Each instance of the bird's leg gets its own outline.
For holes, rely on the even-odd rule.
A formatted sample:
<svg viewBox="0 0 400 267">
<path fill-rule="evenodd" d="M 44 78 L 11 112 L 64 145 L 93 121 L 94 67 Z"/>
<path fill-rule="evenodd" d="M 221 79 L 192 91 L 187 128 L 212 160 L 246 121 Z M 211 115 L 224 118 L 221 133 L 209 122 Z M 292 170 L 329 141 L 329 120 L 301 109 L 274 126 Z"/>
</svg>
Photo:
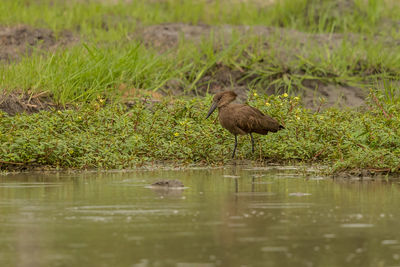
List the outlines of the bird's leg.
<svg viewBox="0 0 400 267">
<path fill-rule="evenodd" d="M 252 148 L 252 153 L 254 153 L 254 140 L 252 134 L 253 133 L 250 133 Z"/>
<path fill-rule="evenodd" d="M 235 141 L 234 150 L 233 151 L 232 158 L 234 158 L 237 146 L 237 135 L 235 135 Z"/>
</svg>

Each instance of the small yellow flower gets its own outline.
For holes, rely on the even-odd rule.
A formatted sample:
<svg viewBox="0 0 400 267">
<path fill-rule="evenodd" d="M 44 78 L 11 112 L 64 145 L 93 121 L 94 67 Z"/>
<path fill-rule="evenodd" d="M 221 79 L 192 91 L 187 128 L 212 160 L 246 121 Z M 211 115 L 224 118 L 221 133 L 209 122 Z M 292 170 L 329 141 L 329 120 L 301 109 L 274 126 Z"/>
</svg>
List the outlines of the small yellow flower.
<svg viewBox="0 0 400 267">
<path fill-rule="evenodd" d="M 266 106 L 270 106 L 271 104 L 267 102 L 265 104 Z"/>
<path fill-rule="evenodd" d="M 101 98 L 99 100 L 100 103 L 104 103 L 105 100 Z"/>
<path fill-rule="evenodd" d="M 297 118 L 295 119 L 300 120 L 300 117 L 298 116 L 295 117 Z"/>
<path fill-rule="evenodd" d="M 253 94 L 254 97 L 257 97 L 258 95 L 255 91 Z"/>
<path fill-rule="evenodd" d="M 176 132 L 174 134 L 175 137 L 179 136 L 179 134 L 180 133 Z"/>
<path fill-rule="evenodd" d="M 82 120 L 82 117 L 80 116 L 77 117 L 79 118 L 77 119 Z"/>
<path fill-rule="evenodd" d="M 287 95 L 289 94 L 285 93 L 281 96 L 285 98 L 289 96 Z"/>
<path fill-rule="evenodd" d="M 57 112 L 58 114 L 62 114 L 62 113 L 59 109 Z"/>
<path fill-rule="evenodd" d="M 298 101 L 300 98 L 296 96 L 295 98 L 294 96 L 294 100 Z"/>
</svg>

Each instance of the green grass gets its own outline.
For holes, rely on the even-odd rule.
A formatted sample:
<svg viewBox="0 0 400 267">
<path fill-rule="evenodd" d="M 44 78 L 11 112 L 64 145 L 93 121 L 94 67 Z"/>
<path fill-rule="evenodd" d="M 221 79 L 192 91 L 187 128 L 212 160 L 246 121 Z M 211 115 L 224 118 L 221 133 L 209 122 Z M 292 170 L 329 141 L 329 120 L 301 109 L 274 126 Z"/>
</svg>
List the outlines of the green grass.
<svg viewBox="0 0 400 267">
<path fill-rule="evenodd" d="M 1 89 L 6 90 L 48 91 L 53 93 L 56 101 L 62 104 L 91 101 L 101 95 L 113 99 L 119 96 L 119 85 L 124 84 L 131 88 L 156 91 L 165 89 L 170 80 L 179 81 L 180 90 L 197 93 L 208 86 L 201 79 L 215 70 L 217 65 L 224 65 L 233 71 L 240 72 L 240 78 L 232 83 L 245 83 L 248 87 L 262 91 L 272 86 L 279 92 L 298 93 L 303 87 L 302 83 L 303 79 L 319 80 L 326 83 L 351 85 L 369 88 L 379 81 L 399 80 L 400 66 L 400 47 L 383 45 L 376 41 L 368 42 L 344 39 L 335 49 L 328 49 L 325 44 L 307 43 L 303 45 L 290 40 L 280 42 L 280 47 L 263 47 L 264 39 L 254 38 L 242 38 L 235 36 L 229 46 L 216 50 L 214 41 L 206 40 L 197 45 L 190 42 L 181 43 L 179 47 L 161 54 L 152 48 L 147 48 L 135 41 L 128 44 L 103 45 L 85 44 L 48 54 L 39 52 L 18 62 L 0 66 Z M 276 36 L 269 36 L 268 42 L 277 44 Z M 281 56 L 282 50 L 287 56 Z"/>
<path fill-rule="evenodd" d="M 117 89 L 122 82 L 129 87 L 155 91 L 165 89 L 169 81 L 179 81 L 179 90 L 198 93 L 208 86 L 201 81 L 205 75 L 212 73 L 218 63 L 242 73 L 239 81 L 232 81 L 232 85 L 237 82 L 262 91 L 271 86 L 278 92 L 299 93 L 305 79 L 319 80 L 326 83 L 349 85 L 368 88 L 378 81 L 398 80 L 400 71 L 400 48 L 391 38 L 398 36 L 395 24 L 400 18 L 400 5 L 393 1 L 362 0 L 346 1 L 298 0 L 282 0 L 270 5 L 259 6 L 251 1 L 244 3 L 225 1 L 195 1 L 191 0 L 177 1 L 96 1 L 4 0 L 0 6 L 0 24 L 7 25 L 23 23 L 38 27 L 50 28 L 58 32 L 70 30 L 81 38 L 81 43 L 73 47 L 62 49 L 54 53 L 38 51 L 16 63 L 0 65 L 0 90 L 49 91 L 53 93 L 55 101 L 63 104 L 90 101 L 102 94 L 114 99 L 120 93 Z M 177 48 L 161 53 L 155 49 L 143 47 L 138 40 L 132 40 L 132 34 L 139 26 L 157 24 L 166 22 L 203 23 L 210 24 L 261 25 L 278 26 L 302 31 L 327 34 L 322 37 L 335 43 L 338 37 L 330 34 L 337 32 L 349 33 L 340 44 L 329 49 L 330 43 L 307 37 L 296 37 L 296 33 L 291 36 L 290 32 L 282 37 L 279 32 L 260 38 L 234 33 L 230 45 L 223 47 L 216 45 L 221 37 L 213 36 L 196 45 L 186 41 Z M 271 45 L 265 48 L 265 42 Z"/>
<path fill-rule="evenodd" d="M 154 89 L 154 87 L 163 83 L 171 75 L 173 75 L 172 65 L 173 61 L 164 61 L 154 53 L 149 53 L 141 46 L 136 44 L 120 49 L 104 48 L 100 49 L 95 46 L 81 46 L 59 52 L 48 57 L 44 57 L 39 55 L 24 59 L 15 65 L 2 67 L 1 76 L 10 89 L 17 88 L 30 88 L 31 90 L 48 91 L 53 92 L 57 100 L 62 103 L 85 101 L 95 98 L 99 95 L 109 94 L 111 90 L 116 90 L 121 83 L 128 83 L 137 88 L 149 88 Z"/>
<path fill-rule="evenodd" d="M 101 101 L 84 106 L 77 110 L 53 111 L 45 111 L 31 115 L 20 114 L 14 117 L 9 117 L 4 115 L 0 117 L 0 154 L 2 168 L 42 166 L 83 169 L 88 168 L 108 169 L 113 168 L 129 168 L 155 161 L 166 161 L 180 163 L 213 164 L 223 164 L 229 161 L 233 146 L 233 137 L 214 120 L 214 116 L 205 121 L 205 114 L 212 99 L 208 97 L 204 99 L 196 98 L 189 100 L 176 99 L 172 104 L 167 100 L 148 108 L 140 99 L 130 110 L 120 105 L 101 106 L 105 103 Z M 372 169 L 376 171 L 400 172 L 400 110 L 398 104 L 386 103 L 385 96 L 375 92 L 370 96 L 369 111 L 359 112 L 332 108 L 315 113 L 301 107 L 297 98 L 290 98 L 283 96 L 250 95 L 250 103 L 276 118 L 285 125 L 286 129 L 264 136 L 256 135 L 256 152 L 252 154 L 249 136 L 240 137 L 237 158 L 261 161 L 294 162 L 322 164 L 330 166 L 329 173 L 352 169 Z"/>
</svg>

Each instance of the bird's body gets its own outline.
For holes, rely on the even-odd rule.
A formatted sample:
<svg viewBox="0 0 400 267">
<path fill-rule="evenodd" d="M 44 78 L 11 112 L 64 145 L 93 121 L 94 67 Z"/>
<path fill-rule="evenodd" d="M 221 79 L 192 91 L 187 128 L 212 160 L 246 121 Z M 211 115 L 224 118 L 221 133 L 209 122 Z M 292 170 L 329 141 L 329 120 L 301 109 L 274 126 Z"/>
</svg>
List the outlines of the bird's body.
<svg viewBox="0 0 400 267">
<path fill-rule="evenodd" d="M 230 132 L 235 135 L 243 135 L 248 134 L 253 132 L 264 135 L 270 132 L 274 132 L 278 131 L 280 126 L 278 122 L 270 117 L 264 114 L 256 108 L 247 105 L 241 104 L 235 104 L 231 103 L 231 104 L 219 108 L 219 121 L 222 126 Z"/>
<path fill-rule="evenodd" d="M 274 119 L 264 114 L 259 110 L 248 105 L 231 103 L 235 100 L 237 95 L 232 91 L 225 91 L 214 95 L 213 103 L 208 113 L 207 119 L 215 109 L 218 108 L 218 115 L 221 126 L 230 132 L 235 135 L 235 145 L 232 157 L 234 157 L 237 145 L 237 135 L 241 135 L 250 134 L 252 145 L 252 150 L 254 153 L 254 142 L 252 132 L 265 135 L 269 132 L 276 132 L 284 127 L 281 125 Z"/>
</svg>

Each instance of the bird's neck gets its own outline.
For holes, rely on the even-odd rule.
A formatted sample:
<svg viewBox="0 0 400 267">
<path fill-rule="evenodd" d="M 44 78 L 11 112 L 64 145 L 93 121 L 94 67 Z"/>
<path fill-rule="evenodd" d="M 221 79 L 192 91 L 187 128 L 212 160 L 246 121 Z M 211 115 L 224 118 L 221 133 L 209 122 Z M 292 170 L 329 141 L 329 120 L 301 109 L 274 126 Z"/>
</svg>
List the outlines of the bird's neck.
<svg viewBox="0 0 400 267">
<path fill-rule="evenodd" d="M 218 107 L 219 110 L 226 108 L 232 103 L 230 102 L 225 102 L 227 103 L 223 103 L 220 105 Z"/>
</svg>

